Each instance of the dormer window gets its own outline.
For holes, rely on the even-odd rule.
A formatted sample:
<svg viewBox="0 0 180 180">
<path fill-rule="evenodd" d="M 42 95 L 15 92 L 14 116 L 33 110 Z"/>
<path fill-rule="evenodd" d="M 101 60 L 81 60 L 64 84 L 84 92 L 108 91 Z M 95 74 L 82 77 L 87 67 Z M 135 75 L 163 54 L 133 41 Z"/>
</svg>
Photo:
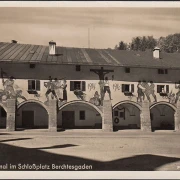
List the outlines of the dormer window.
<svg viewBox="0 0 180 180">
<path fill-rule="evenodd" d="M 168 70 L 166 69 L 158 69 L 158 74 L 168 74 Z"/>
<path fill-rule="evenodd" d="M 130 73 L 130 68 L 126 67 L 125 69 L 125 73 Z"/>
<path fill-rule="evenodd" d="M 76 65 L 76 71 L 81 71 L 81 66 L 80 65 Z"/>
</svg>

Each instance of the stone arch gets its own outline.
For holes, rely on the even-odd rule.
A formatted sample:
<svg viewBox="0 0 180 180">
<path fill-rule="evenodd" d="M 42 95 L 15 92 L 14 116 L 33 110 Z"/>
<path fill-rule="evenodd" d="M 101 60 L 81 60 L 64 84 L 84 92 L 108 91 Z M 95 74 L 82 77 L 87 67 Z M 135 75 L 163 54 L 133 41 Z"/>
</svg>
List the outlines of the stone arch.
<svg viewBox="0 0 180 180">
<path fill-rule="evenodd" d="M 121 101 L 117 103 L 113 106 L 113 130 L 116 131 L 124 129 L 141 129 L 141 121 L 140 116 L 142 109 L 141 105 L 133 101 L 127 100 L 123 101 Z M 121 106 L 121 104 L 123 108 L 121 109 L 120 110 L 118 106 Z M 120 111 L 123 114 L 122 116 L 120 113 Z"/>
<path fill-rule="evenodd" d="M 136 107 L 141 111 L 142 109 L 141 105 L 133 101 L 125 100 L 126 101 L 121 101 L 117 103 L 113 106 L 113 110 L 114 109 L 118 106 L 124 104 L 131 104 L 135 106 Z"/>
<path fill-rule="evenodd" d="M 150 106 L 150 110 L 154 107 L 158 105 L 166 105 L 170 107 L 176 112 L 176 110 L 177 108 L 172 104 L 168 102 L 162 101 L 155 103 Z"/>
<path fill-rule="evenodd" d="M 74 100 L 76 101 L 71 101 L 66 103 L 59 107 L 59 110 L 57 116 L 57 128 L 70 129 L 102 129 L 103 118 L 104 118 L 102 110 L 100 108 L 89 102 L 80 100 Z"/>
<path fill-rule="evenodd" d="M 7 114 L 7 108 L 4 104 L 0 102 L 0 106 L 6 111 Z"/>
<path fill-rule="evenodd" d="M 150 106 L 150 111 L 151 125 L 152 131 L 159 130 L 173 130 L 175 127 L 175 118 L 177 109 L 176 106 L 168 102 L 162 101 L 155 103 L 151 105 Z M 165 110 L 165 108 L 169 108 L 168 111 Z M 167 111 L 169 113 L 166 113 Z"/>
<path fill-rule="evenodd" d="M 76 100 L 75 101 L 71 101 L 66 103 L 59 107 L 59 111 L 66 107 L 66 106 L 77 103 L 80 103 L 88 105 L 94 108 L 101 116 L 102 117 L 103 117 L 103 113 L 98 107 L 91 103 L 86 101 Z"/>
<path fill-rule="evenodd" d="M 37 129 L 35 128 L 42 129 L 47 129 L 49 125 L 49 108 L 42 102 L 37 100 L 29 99 L 31 100 L 24 101 L 17 106 L 17 111 L 18 116 L 16 116 L 16 124 L 15 122 L 16 128 L 31 129 Z M 29 119 L 28 120 L 28 121 L 25 120 Z"/>
<path fill-rule="evenodd" d="M 20 103 L 17 107 L 17 110 L 24 105 L 28 103 L 36 103 L 43 107 L 47 112 L 48 115 L 49 113 L 49 111 L 47 106 L 42 102 L 37 100 L 32 100 L 34 99 L 30 100 L 32 99 L 25 101 L 24 101 Z"/>
</svg>

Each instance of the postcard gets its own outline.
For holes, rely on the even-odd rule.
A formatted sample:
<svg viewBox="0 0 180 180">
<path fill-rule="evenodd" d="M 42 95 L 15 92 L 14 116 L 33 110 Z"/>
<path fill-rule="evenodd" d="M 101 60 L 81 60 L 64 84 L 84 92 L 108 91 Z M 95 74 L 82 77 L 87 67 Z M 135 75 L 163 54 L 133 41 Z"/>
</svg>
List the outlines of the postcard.
<svg viewBox="0 0 180 180">
<path fill-rule="evenodd" d="M 46 179 L 121 179 L 152 178 L 157 179 L 176 178 L 180 177 L 180 83 L 180 2 L 112 2 L 108 1 L 102 2 L 98 1 L 94 2 L 42 2 L 0 2 L 0 9 L 0 146 L 0 178 L 4 179 L 18 178 L 37 179 L 41 178 Z"/>
</svg>

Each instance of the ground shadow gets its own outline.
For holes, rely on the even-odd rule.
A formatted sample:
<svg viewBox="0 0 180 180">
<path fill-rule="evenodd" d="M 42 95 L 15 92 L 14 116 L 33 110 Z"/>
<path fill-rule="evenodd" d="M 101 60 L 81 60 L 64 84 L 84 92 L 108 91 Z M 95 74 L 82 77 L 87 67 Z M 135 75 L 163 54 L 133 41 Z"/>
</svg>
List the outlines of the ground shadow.
<svg viewBox="0 0 180 180">
<path fill-rule="evenodd" d="M 31 138 L 19 138 L 17 139 L 11 139 L 1 140 L 0 142 L 6 142 L 13 141 L 26 140 L 33 139 Z"/>
<path fill-rule="evenodd" d="M 0 135 L 10 135 L 12 134 L 6 133 L 0 133 Z"/>
<path fill-rule="evenodd" d="M 57 132 L 62 132 L 67 131 L 63 128 L 57 128 Z"/>
<path fill-rule="evenodd" d="M 62 144 L 64 145 L 59 145 L 47 147 L 33 148 L 34 149 L 54 149 L 65 148 L 77 146 L 79 145 L 69 144 Z"/>
<path fill-rule="evenodd" d="M 156 170 L 159 166 L 165 165 L 169 163 L 180 161 L 180 158 L 176 158 L 163 156 L 154 155 L 150 154 L 138 155 L 126 158 L 117 159 L 112 161 L 108 161 L 104 162 L 91 159 L 87 159 L 79 157 L 72 156 L 60 154 L 55 154 L 39 149 L 19 147 L 12 145 L 5 144 L 1 142 L 0 145 L 0 156 L 1 164 L 11 164 L 15 165 L 15 169 L 3 169 L 6 170 L 34 170 L 32 169 L 27 169 L 29 168 L 22 169 L 18 169 L 18 164 L 22 164 L 20 165 L 26 164 L 30 165 L 34 164 L 39 165 L 46 165 L 50 168 L 48 169 L 42 169 L 45 170 L 75 170 L 73 169 L 66 169 L 66 167 L 63 169 L 52 169 L 52 164 L 59 165 L 57 166 L 64 165 L 85 165 L 83 164 L 92 166 L 92 169 L 85 169 L 83 170 L 104 171 L 152 171 Z M 63 145 L 59 146 L 63 149 Z M 21 140 L 25 138 L 23 138 L 18 139 Z M 68 145 L 64 145 L 66 147 Z M 53 147 L 49 147 L 50 149 Z M 73 146 L 72 143 L 71 146 Z M 48 147 L 45 148 L 48 149 Z"/>
</svg>

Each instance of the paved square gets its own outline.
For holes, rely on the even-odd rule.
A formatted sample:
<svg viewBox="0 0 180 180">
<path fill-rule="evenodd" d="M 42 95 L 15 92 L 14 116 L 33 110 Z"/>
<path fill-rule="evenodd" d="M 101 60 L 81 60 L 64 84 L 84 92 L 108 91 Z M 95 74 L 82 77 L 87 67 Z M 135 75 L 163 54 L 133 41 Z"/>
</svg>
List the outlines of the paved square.
<svg viewBox="0 0 180 180">
<path fill-rule="evenodd" d="M 30 165 L 43 166 L 47 165 L 51 169 L 45 168 L 45 170 L 76 170 L 71 167 L 76 166 L 82 170 L 92 170 L 99 171 L 103 170 L 116 171 L 152 171 L 163 170 L 180 171 L 180 145 L 179 141 L 180 137 L 180 132 L 168 131 L 159 131 L 146 133 L 139 130 L 126 130 L 110 133 L 101 132 L 100 130 L 67 130 L 63 132 L 48 132 L 45 130 L 25 130 L 27 131 L 5 132 L 0 132 L 0 170 L 33 170 Z M 82 169 L 83 165 L 91 167 L 89 169 Z M 59 167 L 52 169 L 52 165 Z M 67 169 L 67 165 L 71 168 L 72 169 Z M 28 165 L 23 168 L 22 165 Z M 21 167 L 17 165 L 21 163 Z"/>
</svg>

